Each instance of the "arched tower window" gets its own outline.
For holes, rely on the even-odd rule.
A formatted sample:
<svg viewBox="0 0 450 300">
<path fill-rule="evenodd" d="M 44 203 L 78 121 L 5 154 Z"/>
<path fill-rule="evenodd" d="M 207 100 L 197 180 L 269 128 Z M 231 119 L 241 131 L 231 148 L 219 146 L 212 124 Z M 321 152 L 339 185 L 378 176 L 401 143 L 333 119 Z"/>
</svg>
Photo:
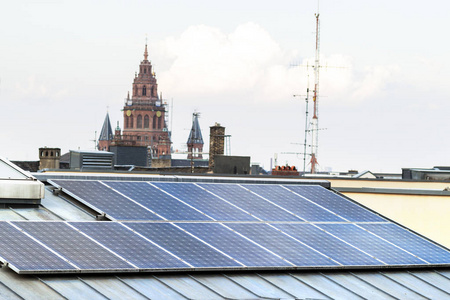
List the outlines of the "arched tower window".
<svg viewBox="0 0 450 300">
<path fill-rule="evenodd" d="M 155 129 L 156 129 L 156 118 L 158 117 L 154 116 L 153 119 L 153 124 L 152 128 Z"/>
<path fill-rule="evenodd" d="M 150 116 L 146 115 L 144 117 L 144 128 L 149 128 L 149 117 Z"/>
<path fill-rule="evenodd" d="M 159 117 L 158 120 L 158 129 L 161 129 L 161 119 L 163 118 Z"/>
<path fill-rule="evenodd" d="M 155 88 L 156 87 L 152 86 L 151 91 L 152 96 L 155 97 L 156 96 L 155 93 Z"/>
<path fill-rule="evenodd" d="M 134 96 L 137 96 L 138 90 L 137 86 L 135 86 L 134 89 Z"/>
<path fill-rule="evenodd" d="M 129 128 L 129 118 L 127 115 L 125 118 L 125 128 Z"/>
<path fill-rule="evenodd" d="M 142 128 L 142 117 L 143 116 L 139 115 L 137 117 L 137 128 Z"/>
<path fill-rule="evenodd" d="M 142 89 L 142 95 L 145 96 L 146 96 L 146 86 L 144 85 Z"/>
<path fill-rule="evenodd" d="M 129 118 L 129 122 L 130 120 L 129 124 L 129 128 L 133 128 L 134 126 L 134 119 L 132 114 Z"/>
</svg>

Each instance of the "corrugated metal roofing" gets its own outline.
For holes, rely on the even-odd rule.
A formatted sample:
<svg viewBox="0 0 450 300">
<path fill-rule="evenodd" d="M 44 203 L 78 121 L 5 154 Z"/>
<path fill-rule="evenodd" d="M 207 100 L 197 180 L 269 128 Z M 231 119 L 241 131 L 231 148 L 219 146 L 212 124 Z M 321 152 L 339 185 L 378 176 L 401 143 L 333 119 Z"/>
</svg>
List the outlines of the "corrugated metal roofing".
<svg viewBox="0 0 450 300">
<path fill-rule="evenodd" d="M 0 298 L 5 299 L 17 299 L 21 298 L 30 299 L 125 299 L 446 299 L 450 298 L 450 270 L 413 270 L 397 271 L 310 272 L 306 273 L 298 272 L 268 272 L 258 273 L 254 272 L 238 273 L 198 273 L 135 275 L 126 274 L 112 275 L 50 276 L 19 276 L 7 268 L 3 268 L 0 272 Z"/>
</svg>

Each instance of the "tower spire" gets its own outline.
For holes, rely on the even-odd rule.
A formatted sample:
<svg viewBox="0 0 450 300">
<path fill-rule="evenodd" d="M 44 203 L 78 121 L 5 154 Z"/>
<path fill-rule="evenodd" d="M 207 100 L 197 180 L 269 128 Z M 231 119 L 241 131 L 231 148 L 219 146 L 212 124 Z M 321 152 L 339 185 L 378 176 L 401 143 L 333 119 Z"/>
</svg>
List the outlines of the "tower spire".
<svg viewBox="0 0 450 300">
<path fill-rule="evenodd" d="M 147 42 L 146 40 L 145 49 L 144 56 L 144 60 L 147 61 L 148 59 L 148 53 L 147 46 Z"/>
</svg>

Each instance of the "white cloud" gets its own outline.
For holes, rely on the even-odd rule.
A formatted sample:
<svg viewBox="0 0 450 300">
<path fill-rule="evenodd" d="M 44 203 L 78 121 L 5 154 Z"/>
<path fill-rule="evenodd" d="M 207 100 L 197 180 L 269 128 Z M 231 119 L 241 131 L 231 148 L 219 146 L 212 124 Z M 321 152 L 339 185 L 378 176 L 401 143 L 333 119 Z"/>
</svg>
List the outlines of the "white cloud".
<svg viewBox="0 0 450 300">
<path fill-rule="evenodd" d="M 311 92 L 314 88 L 314 58 L 303 58 L 301 66 L 295 67 L 289 66 L 299 56 L 295 52 L 284 51 L 265 29 L 253 22 L 238 25 L 233 32 L 227 34 L 217 28 L 204 25 L 191 26 L 178 37 L 170 37 L 159 43 L 156 51 L 165 61 L 169 61 L 167 70 L 159 74 L 158 79 L 161 91 L 168 91 L 172 96 L 198 99 L 205 98 L 240 102 L 244 101 L 249 105 L 261 103 L 282 103 L 292 100 L 292 94 L 305 94 L 308 83 Z M 338 105 L 353 105 L 366 101 L 379 94 L 395 77 L 399 71 L 397 66 L 393 65 L 364 67 L 355 66 L 351 57 L 339 53 L 321 57 L 320 80 L 320 95 Z M 196 104 L 201 104 L 201 100 L 197 100 Z"/>
<path fill-rule="evenodd" d="M 223 93 L 234 93 L 239 91 L 254 90 L 261 84 L 267 84 L 266 76 L 272 76 L 271 69 L 283 63 L 283 53 L 279 46 L 263 28 L 253 23 L 247 23 L 238 26 L 232 33 L 226 34 L 215 28 L 203 25 L 191 26 L 177 38 L 172 37 L 165 40 L 161 47 L 165 48 L 168 57 L 172 58 L 173 62 L 168 70 L 160 74 L 159 81 L 165 88 L 173 93 L 188 96 L 194 95 L 199 96 L 206 95 L 210 96 Z"/>
</svg>

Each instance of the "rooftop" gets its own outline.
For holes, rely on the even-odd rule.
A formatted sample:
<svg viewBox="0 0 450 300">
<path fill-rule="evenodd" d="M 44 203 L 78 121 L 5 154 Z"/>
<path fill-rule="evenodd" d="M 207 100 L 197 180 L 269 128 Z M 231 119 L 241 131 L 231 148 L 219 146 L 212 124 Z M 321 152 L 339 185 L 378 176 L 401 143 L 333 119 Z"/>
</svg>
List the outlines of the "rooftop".
<svg viewBox="0 0 450 300">
<path fill-rule="evenodd" d="M 3 267 L 0 271 L 0 295 L 4 298 L 29 298 L 55 299 L 59 298 L 164 299 L 302 299 L 306 298 L 321 299 L 379 299 L 396 298 L 401 299 L 448 298 L 450 294 L 450 262 L 447 249 L 417 234 L 331 190 L 328 181 L 266 178 L 262 181 L 255 178 L 128 174 L 112 173 L 49 172 L 32 175 L 45 183 L 45 193 L 39 205 L 12 205 L 0 210 L 0 225 L 3 229 L 0 241 L 0 255 Z M 6 228 L 19 232 L 23 242 L 30 238 L 77 267 L 76 275 L 70 272 L 41 270 L 32 275 L 19 274 L 21 269 L 11 263 L 22 255 L 20 247 L 6 258 L 14 240 L 7 244 Z M 142 269 L 135 260 L 139 256 L 138 252 L 125 251 L 123 241 L 138 238 L 140 244 L 148 240 L 193 266 L 169 270 L 165 268 Z M 92 245 L 122 257 L 121 263 L 131 263 L 139 268 L 133 272 L 117 272 L 116 258 L 95 263 L 105 268 L 94 273 L 80 265 Z M 211 261 L 200 248 L 187 247 L 182 240 L 201 245 L 214 257 L 218 258 L 222 252 L 244 265 L 233 269 L 209 265 Z M 318 229 L 322 238 L 315 242 L 317 235 L 295 236 L 292 229 L 300 226 Z M 44 252 L 36 248 L 27 252 L 33 266 L 45 264 Z M 403 240 L 381 232 L 376 228 L 392 227 L 401 232 Z M 273 259 L 278 256 L 293 263 L 282 267 L 268 264 L 268 258 Z M 275 227 L 269 240 L 251 230 L 262 227 L 268 232 Z M 357 256 L 375 262 L 363 264 L 354 264 Z M 160 236 L 164 228 L 183 228 Z M 0 169 L 11 169 L 22 173 L 6 162 Z M 117 235 L 108 235 L 108 230 L 118 228 Z M 214 233 L 205 229 L 232 229 Z M 79 239 L 90 240 L 88 244 L 76 244 Z M 352 227 L 351 235 L 339 229 Z M 102 230 L 89 230 L 91 226 L 101 226 Z M 141 230 L 148 225 L 154 230 L 146 232 Z M 244 200 L 229 196 L 237 194 L 244 196 Z M 143 251 L 144 256 L 160 252 Z M 220 243 L 225 238 L 232 247 Z M 169 260 L 162 259 L 161 263 L 167 267 Z M 434 259 L 428 253 L 441 253 Z M 137 217 L 145 213 L 152 218 Z M 347 251 L 332 251 L 341 247 Z M 113 267 L 108 270 L 105 266 L 112 263 Z M 313 193 L 304 193 L 305 187 Z M 280 236 L 278 230 L 288 233 Z M 259 262 L 252 268 L 250 262 Z M 289 206 L 291 200 L 297 205 Z M 212 200 L 215 204 L 208 208 Z"/>
</svg>

